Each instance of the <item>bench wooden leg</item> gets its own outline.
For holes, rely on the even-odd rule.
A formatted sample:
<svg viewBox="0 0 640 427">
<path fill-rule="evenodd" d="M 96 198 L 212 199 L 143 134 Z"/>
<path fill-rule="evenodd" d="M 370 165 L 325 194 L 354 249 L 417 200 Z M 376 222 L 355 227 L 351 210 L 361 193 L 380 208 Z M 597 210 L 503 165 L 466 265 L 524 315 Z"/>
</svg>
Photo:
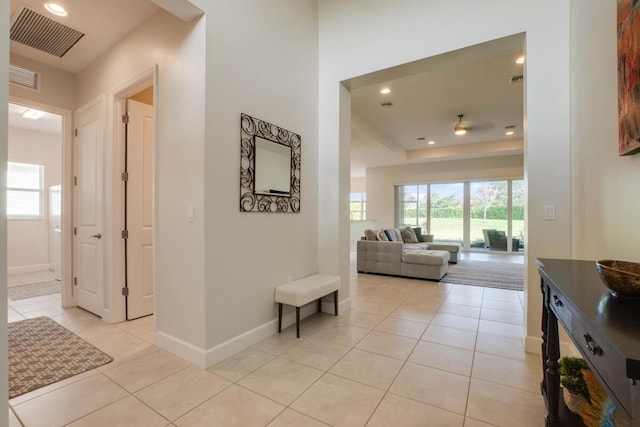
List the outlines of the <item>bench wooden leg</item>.
<svg viewBox="0 0 640 427">
<path fill-rule="evenodd" d="M 279 315 L 278 330 L 279 334 L 281 331 L 282 316 L 283 310 L 283 304 L 281 303 L 279 303 Z"/>
<path fill-rule="evenodd" d="M 296 307 L 296 326 L 297 338 L 300 338 L 300 307 Z"/>
<path fill-rule="evenodd" d="M 334 302 L 334 308 L 335 316 L 339 315 L 338 314 L 338 290 L 337 290 L 333 292 Z"/>
</svg>

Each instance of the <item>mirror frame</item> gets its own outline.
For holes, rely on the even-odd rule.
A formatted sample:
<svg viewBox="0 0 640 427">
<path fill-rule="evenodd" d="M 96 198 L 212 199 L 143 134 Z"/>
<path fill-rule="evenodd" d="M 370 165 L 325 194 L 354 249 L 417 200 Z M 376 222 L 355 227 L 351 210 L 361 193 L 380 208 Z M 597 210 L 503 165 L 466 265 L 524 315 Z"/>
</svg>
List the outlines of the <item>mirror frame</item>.
<svg viewBox="0 0 640 427">
<path fill-rule="evenodd" d="M 301 165 L 301 137 L 297 134 L 267 122 L 242 113 L 241 118 L 240 167 L 240 212 L 249 212 L 294 213 L 300 212 L 300 187 Z M 256 152 L 255 141 L 256 136 L 291 148 L 290 193 L 281 195 L 256 194 L 255 189 Z"/>
</svg>

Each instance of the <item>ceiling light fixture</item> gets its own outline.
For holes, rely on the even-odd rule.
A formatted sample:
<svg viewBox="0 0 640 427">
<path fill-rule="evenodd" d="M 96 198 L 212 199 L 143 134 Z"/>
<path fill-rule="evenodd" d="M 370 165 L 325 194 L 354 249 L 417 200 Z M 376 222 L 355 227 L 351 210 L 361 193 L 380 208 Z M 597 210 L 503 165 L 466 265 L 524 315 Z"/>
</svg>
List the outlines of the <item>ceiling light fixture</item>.
<svg viewBox="0 0 640 427">
<path fill-rule="evenodd" d="M 55 15 L 60 16 L 67 16 L 67 12 L 64 7 L 56 3 L 45 3 L 44 6 L 47 11 Z"/>
<path fill-rule="evenodd" d="M 29 109 L 25 111 L 22 115 L 23 118 L 34 120 L 38 120 L 46 114 L 46 112 L 35 109 L 29 108 Z"/>
<path fill-rule="evenodd" d="M 515 62 L 518 64 L 524 64 L 525 60 L 525 56 L 523 55 L 522 55 L 518 57 Z"/>
<path fill-rule="evenodd" d="M 464 114 L 460 114 L 456 117 L 458 117 L 458 122 L 455 126 L 454 129 L 454 133 L 457 135 L 464 135 L 468 131 L 468 127 L 467 126 L 463 121 Z"/>
<path fill-rule="evenodd" d="M 435 141 L 431 140 L 429 142 L 428 140 L 428 145 L 434 145 L 435 143 Z"/>
<path fill-rule="evenodd" d="M 387 94 L 391 93 L 391 89 L 387 87 L 383 88 L 380 91 L 381 94 Z"/>
<path fill-rule="evenodd" d="M 512 136 L 510 135 L 514 135 L 515 131 L 515 127 L 514 125 L 510 125 L 505 127 L 505 135 Z"/>
</svg>

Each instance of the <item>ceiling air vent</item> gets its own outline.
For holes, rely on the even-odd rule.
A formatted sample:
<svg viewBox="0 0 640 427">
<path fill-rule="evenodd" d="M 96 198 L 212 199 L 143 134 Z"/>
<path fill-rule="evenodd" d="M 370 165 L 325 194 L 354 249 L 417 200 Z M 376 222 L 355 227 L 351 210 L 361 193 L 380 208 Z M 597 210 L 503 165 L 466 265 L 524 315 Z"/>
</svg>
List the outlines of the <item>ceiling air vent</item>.
<svg viewBox="0 0 640 427">
<path fill-rule="evenodd" d="M 19 12 L 11 26 L 10 33 L 10 39 L 23 44 L 61 58 L 85 35 L 81 32 L 57 22 L 28 8 L 23 7 Z"/>
<path fill-rule="evenodd" d="M 512 76 L 509 81 L 511 83 L 518 83 L 523 81 L 524 79 L 523 75 L 519 75 L 515 76 Z"/>
<path fill-rule="evenodd" d="M 14 65 L 9 65 L 9 82 L 18 85 L 32 89 L 38 89 L 38 75 L 36 72 L 19 67 Z"/>
</svg>

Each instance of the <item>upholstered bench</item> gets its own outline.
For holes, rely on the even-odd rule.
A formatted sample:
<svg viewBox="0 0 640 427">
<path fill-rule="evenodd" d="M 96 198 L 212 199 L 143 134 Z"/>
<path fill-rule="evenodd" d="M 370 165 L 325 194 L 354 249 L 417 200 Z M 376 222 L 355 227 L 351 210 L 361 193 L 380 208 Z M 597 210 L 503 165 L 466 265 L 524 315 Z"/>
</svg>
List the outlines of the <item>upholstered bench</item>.
<svg viewBox="0 0 640 427">
<path fill-rule="evenodd" d="M 291 305 L 296 307 L 296 328 L 297 338 L 300 338 L 300 307 L 301 307 L 317 299 L 321 305 L 321 298 L 333 292 L 335 316 L 338 316 L 338 291 L 340 287 L 340 277 L 331 275 L 321 274 L 317 274 L 292 281 L 275 288 L 275 302 L 279 303 L 279 308 L 278 331 L 280 334 L 282 323 L 283 304 Z"/>
<path fill-rule="evenodd" d="M 450 257 L 450 253 L 445 250 L 410 250 L 403 253 L 401 259 L 401 276 L 425 278 L 435 280 L 439 280 L 448 272 L 448 264 Z"/>
</svg>

